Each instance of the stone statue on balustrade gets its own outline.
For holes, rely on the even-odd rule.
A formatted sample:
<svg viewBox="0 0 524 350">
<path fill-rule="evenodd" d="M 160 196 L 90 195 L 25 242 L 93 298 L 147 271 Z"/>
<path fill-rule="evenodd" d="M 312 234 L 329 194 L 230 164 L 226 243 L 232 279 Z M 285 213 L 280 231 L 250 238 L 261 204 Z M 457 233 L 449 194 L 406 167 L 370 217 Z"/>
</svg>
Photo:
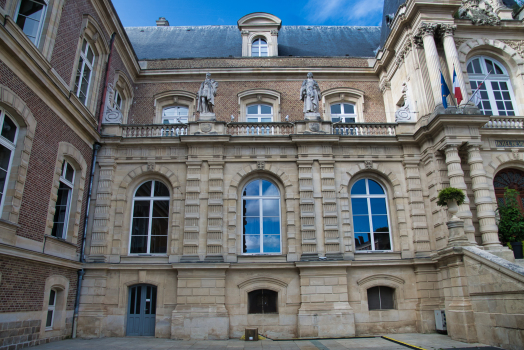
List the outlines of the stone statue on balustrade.
<svg viewBox="0 0 524 350">
<path fill-rule="evenodd" d="M 303 111 L 305 114 L 305 119 L 308 120 L 313 119 L 315 120 L 320 118 L 319 108 L 321 96 L 320 88 L 317 82 L 313 78 L 313 73 L 307 73 L 307 78 L 303 81 L 300 92 L 300 98 L 304 103 L 304 107 Z"/>
<path fill-rule="evenodd" d="M 205 81 L 201 84 L 200 88 L 197 93 L 198 102 L 197 106 L 197 110 L 200 114 L 200 120 L 214 120 L 215 116 L 214 112 L 215 98 L 217 92 L 218 84 L 215 80 L 211 79 L 211 74 L 207 72 Z"/>
</svg>

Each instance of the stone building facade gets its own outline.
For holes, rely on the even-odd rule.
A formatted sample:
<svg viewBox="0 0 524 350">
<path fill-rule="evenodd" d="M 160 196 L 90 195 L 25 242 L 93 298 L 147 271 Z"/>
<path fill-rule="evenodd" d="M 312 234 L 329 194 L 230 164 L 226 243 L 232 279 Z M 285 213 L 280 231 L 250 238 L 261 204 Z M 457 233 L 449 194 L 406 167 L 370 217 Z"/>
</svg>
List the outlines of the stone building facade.
<svg viewBox="0 0 524 350">
<path fill-rule="evenodd" d="M 499 243 L 495 208 L 505 186 L 523 190 L 524 158 L 523 18 L 512 2 L 490 1 L 407 2 L 385 1 L 383 27 L 330 27 L 286 26 L 278 17 L 264 13 L 247 14 L 235 26 L 172 27 L 162 18 L 156 27 L 123 28 L 110 0 L 49 0 L 38 9 L 26 10 L 27 0 L 0 0 L 0 90 L 2 169 L 9 179 L 1 189 L 0 252 L 1 347 L 58 340 L 67 336 L 96 337 L 143 335 L 177 339 L 238 339 L 247 327 L 257 327 L 261 333 L 275 339 L 302 337 L 345 337 L 390 333 L 437 331 L 434 310 L 444 310 L 451 338 L 522 350 L 524 315 L 524 268 L 516 264 L 511 251 Z M 458 212 L 459 221 L 451 221 L 446 209 L 436 205 L 439 190 L 450 186 L 462 189 L 467 195 Z M 319 113 L 305 115 L 299 93 L 309 71 L 320 89 Z M 212 115 L 199 115 L 197 93 L 208 72 L 217 85 Z M 457 106 L 452 98 L 442 100 L 441 73 L 450 87 L 455 73 L 464 99 Z M 40 22 L 36 31 L 23 20 L 30 14 Z M 479 104 L 468 101 L 482 81 Z"/>
</svg>

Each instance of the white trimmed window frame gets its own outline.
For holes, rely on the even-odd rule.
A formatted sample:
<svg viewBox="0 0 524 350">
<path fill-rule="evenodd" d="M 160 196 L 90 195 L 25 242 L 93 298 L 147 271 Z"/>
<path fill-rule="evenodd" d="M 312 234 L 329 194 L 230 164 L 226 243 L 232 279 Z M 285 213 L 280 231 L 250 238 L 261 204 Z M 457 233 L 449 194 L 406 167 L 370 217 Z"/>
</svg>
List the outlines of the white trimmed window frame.
<svg viewBox="0 0 524 350">
<path fill-rule="evenodd" d="M 80 60 L 78 64 L 75 80 L 75 87 L 74 93 L 80 100 L 86 106 L 89 100 L 91 87 L 91 83 L 93 74 L 93 70 L 97 58 L 88 40 L 84 38 L 82 42 L 82 47 L 80 53 Z M 84 101 L 80 95 L 82 93 L 82 88 L 84 80 L 84 75 L 86 68 L 89 69 L 89 76 L 87 80 L 87 88 L 84 97 Z M 91 52 L 93 56 L 90 62 L 87 55 Z"/>
<path fill-rule="evenodd" d="M 251 57 L 268 57 L 269 55 L 269 47 L 268 42 L 265 36 L 259 36 L 255 38 L 251 41 L 250 51 L 251 49 Z M 265 49 L 265 54 L 262 53 L 263 49 Z"/>
<path fill-rule="evenodd" d="M 56 301 L 58 292 L 55 289 L 51 289 L 49 295 L 49 301 L 47 309 L 46 327 L 46 331 L 54 329 L 53 328 L 54 321 L 55 315 Z M 51 311 L 51 321 L 49 325 L 48 326 L 47 321 L 49 318 L 49 314 Z"/>
<path fill-rule="evenodd" d="M 163 108 L 162 114 L 162 118 L 161 123 L 163 124 L 187 124 L 189 120 L 189 107 L 187 106 L 174 105 L 172 106 L 168 106 Z M 166 115 L 166 111 L 172 109 L 176 110 L 175 111 L 175 115 L 173 116 L 168 116 Z M 179 113 L 184 111 L 186 111 L 185 115 L 184 113 L 181 114 Z M 165 121 L 170 121 L 167 123 L 165 123 Z M 177 121 L 180 120 L 180 122 Z"/>
<path fill-rule="evenodd" d="M 501 102 L 510 102 L 513 108 L 513 116 L 518 115 L 517 105 L 514 92 L 508 72 L 507 68 L 499 61 L 489 56 L 480 55 L 472 57 L 468 60 L 466 65 L 472 93 L 476 90 L 477 86 L 486 78 L 480 90 L 481 95 L 483 95 L 480 110 L 485 114 L 487 110 L 484 106 L 484 101 L 489 101 L 492 113 L 488 115 L 500 115 L 505 116 L 508 109 L 505 107 L 502 115 L 497 105 L 496 92 L 500 92 L 502 95 L 502 90 L 498 91 L 494 91 L 492 84 L 492 82 L 496 82 L 500 84 L 502 82 L 507 84 L 510 99 Z M 488 68 L 486 64 L 486 59 L 491 61 L 500 68 L 503 74 L 497 74 L 496 68 L 488 77 Z M 479 59 L 481 71 L 480 73 L 474 68 L 473 61 Z M 485 91 L 484 95 L 481 91 Z"/>
<path fill-rule="evenodd" d="M 188 108 L 188 122 L 195 121 L 196 103 L 196 94 L 187 91 L 179 90 L 173 90 L 158 94 L 154 96 L 155 115 L 154 124 L 163 124 L 163 113 L 166 108 L 175 107 L 184 107 Z"/>
<path fill-rule="evenodd" d="M 24 32 L 31 42 L 32 42 L 38 47 L 40 43 L 42 36 L 44 26 L 49 4 L 48 0 L 19 0 L 18 3 L 15 16 L 14 17 L 16 23 L 20 14 L 20 9 L 23 2 L 28 2 L 39 3 L 45 6 L 40 16 L 39 23 L 37 31 L 36 36 L 33 41 L 29 35 Z M 35 21 L 34 19 L 30 19 L 28 20 Z M 22 31 L 25 29 L 21 27 Z"/>
<path fill-rule="evenodd" d="M 279 92 L 273 90 L 259 89 L 250 90 L 244 91 L 238 94 L 239 114 L 238 122 L 247 122 L 247 107 L 251 105 L 260 104 L 268 105 L 272 107 L 272 122 L 281 122 L 281 111 L 280 113 L 281 96 Z"/>
<path fill-rule="evenodd" d="M 357 119 L 356 108 L 355 104 L 351 103 L 342 102 L 340 103 L 334 103 L 330 105 L 330 113 L 331 121 L 335 123 L 335 122 L 346 123 L 356 123 Z M 342 112 L 337 114 L 332 112 L 332 108 L 336 106 L 340 106 L 341 111 Z M 351 109 L 348 107 L 346 106 L 348 106 L 352 107 L 353 111 L 353 113 L 347 113 L 346 109 Z M 353 118 L 353 120 L 347 120 L 351 118 Z M 340 119 L 335 121 L 334 119 Z"/>
<path fill-rule="evenodd" d="M 68 229 L 70 217 L 70 212 L 75 180 L 76 171 L 73 165 L 66 161 L 63 162 L 62 171 L 60 177 L 60 184 L 64 184 L 64 187 L 68 189 L 67 200 L 65 205 L 66 209 L 63 225 L 61 232 L 57 232 L 54 235 L 55 225 L 60 224 L 60 222 L 55 222 L 53 219 L 53 229 L 51 235 L 58 238 L 65 239 L 67 236 Z M 71 170 L 73 172 L 71 181 L 67 179 L 67 176 Z M 58 202 L 55 207 L 55 220 L 57 211 Z M 60 186 L 58 190 L 60 192 Z"/>
<path fill-rule="evenodd" d="M 364 92 L 360 90 L 352 88 L 334 88 L 322 92 L 322 101 L 324 108 L 323 113 L 325 121 L 332 121 L 331 110 L 331 105 L 340 104 L 353 104 L 355 109 L 355 122 L 360 123 L 365 122 L 364 117 Z"/>
<path fill-rule="evenodd" d="M 254 104 L 246 106 L 246 122 L 268 123 L 273 122 L 273 106 L 271 105 L 260 103 L 262 104 Z M 270 109 L 270 113 L 268 114 L 262 114 L 262 108 L 263 106 L 271 108 Z M 257 108 L 257 113 L 255 114 L 249 114 L 249 109 L 254 107 L 256 106 Z M 261 119 L 271 119 L 268 121 L 264 121 Z M 256 119 L 258 120 L 253 120 Z"/>
<path fill-rule="evenodd" d="M 10 176 L 12 168 L 13 163 L 14 155 L 16 151 L 16 147 L 19 131 L 20 133 L 20 127 L 16 120 L 8 114 L 0 107 L 0 133 L 3 129 L 3 127 L 6 116 L 13 122 L 17 129 L 15 133 L 14 141 L 12 142 L 0 134 L 0 140 L 0 144 L 6 148 L 10 151 L 10 157 L 7 169 L 3 169 L 6 173 L 5 182 L 3 188 L 0 188 L 0 192 L 2 196 L 0 200 L 0 212 L 3 211 L 3 208 L 6 196 L 6 191 L 9 187 Z"/>
</svg>

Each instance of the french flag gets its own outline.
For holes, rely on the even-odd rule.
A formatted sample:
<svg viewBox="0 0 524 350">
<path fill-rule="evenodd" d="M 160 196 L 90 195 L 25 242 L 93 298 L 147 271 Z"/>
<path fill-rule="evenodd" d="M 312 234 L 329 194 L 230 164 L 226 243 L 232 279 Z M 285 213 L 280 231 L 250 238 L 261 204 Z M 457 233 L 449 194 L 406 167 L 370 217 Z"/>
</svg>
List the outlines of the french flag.
<svg viewBox="0 0 524 350">
<path fill-rule="evenodd" d="M 455 69 L 454 67 L 453 78 L 453 92 L 457 102 L 457 104 L 460 104 L 463 99 L 462 93 L 460 87 L 456 73 Z"/>
</svg>

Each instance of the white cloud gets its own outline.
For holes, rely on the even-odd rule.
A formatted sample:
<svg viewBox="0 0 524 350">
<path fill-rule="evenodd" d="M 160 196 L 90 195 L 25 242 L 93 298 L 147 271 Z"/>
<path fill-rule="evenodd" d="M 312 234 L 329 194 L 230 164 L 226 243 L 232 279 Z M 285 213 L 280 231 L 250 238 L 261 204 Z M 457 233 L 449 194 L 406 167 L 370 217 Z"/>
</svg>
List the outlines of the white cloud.
<svg viewBox="0 0 524 350">
<path fill-rule="evenodd" d="M 306 11 L 308 21 L 315 23 L 323 23 L 328 22 L 340 24 L 362 24 L 371 22 L 376 24 L 376 17 L 380 16 L 383 6 L 383 0 L 309 0 L 304 9 Z"/>
</svg>

